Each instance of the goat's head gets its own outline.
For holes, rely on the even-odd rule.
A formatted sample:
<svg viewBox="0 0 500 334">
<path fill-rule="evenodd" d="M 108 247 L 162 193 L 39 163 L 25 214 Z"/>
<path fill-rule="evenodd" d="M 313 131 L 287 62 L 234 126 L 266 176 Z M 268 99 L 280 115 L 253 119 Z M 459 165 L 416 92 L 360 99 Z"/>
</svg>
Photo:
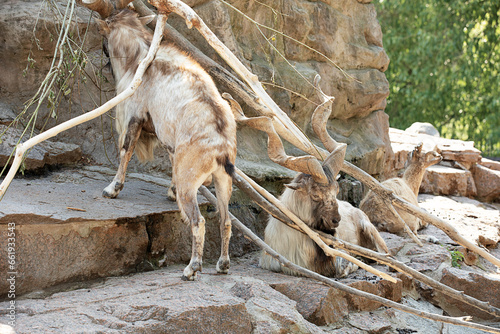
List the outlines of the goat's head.
<svg viewBox="0 0 500 334">
<path fill-rule="evenodd" d="M 410 157 L 409 159 L 411 164 L 417 164 L 421 166 L 423 167 L 421 168 L 426 168 L 433 165 L 438 163 L 442 160 L 442 156 L 436 152 L 434 151 L 422 152 L 423 144 L 424 143 L 420 142 L 411 153 Z"/>
<path fill-rule="evenodd" d="M 154 15 L 141 17 L 138 17 L 138 14 L 130 10 L 126 9 L 118 10 L 111 13 L 109 16 L 102 20 L 97 18 L 95 19 L 98 24 L 98 27 L 100 34 L 107 38 L 108 38 L 111 32 L 112 31 L 120 29 L 126 29 L 142 33 L 144 30 L 144 26 L 150 22 L 154 19 Z"/>
<path fill-rule="evenodd" d="M 311 227 L 322 231 L 326 233 L 333 234 L 338 226 L 341 218 L 338 209 L 338 204 L 336 198 L 339 191 L 339 187 L 336 178 L 344 159 L 346 146 L 342 145 L 332 152 L 324 162 L 322 166 L 328 181 L 327 183 L 323 183 L 312 175 L 301 173 L 296 177 L 292 183 L 286 185 L 286 187 L 295 191 L 301 194 L 300 200 L 306 202 L 311 211 L 308 222 Z"/>
<path fill-rule="evenodd" d="M 124 27 L 135 29 L 142 30 L 144 25 L 146 25 L 154 19 L 154 15 L 138 18 L 138 14 L 132 11 L 126 9 L 128 5 L 132 0 L 117 0 L 113 2 L 110 0 L 81 0 L 81 4 L 91 10 L 94 11 L 100 15 L 101 19 L 95 19 L 98 24 L 99 31 L 104 37 L 108 37 L 111 31 L 117 28 Z"/>
</svg>

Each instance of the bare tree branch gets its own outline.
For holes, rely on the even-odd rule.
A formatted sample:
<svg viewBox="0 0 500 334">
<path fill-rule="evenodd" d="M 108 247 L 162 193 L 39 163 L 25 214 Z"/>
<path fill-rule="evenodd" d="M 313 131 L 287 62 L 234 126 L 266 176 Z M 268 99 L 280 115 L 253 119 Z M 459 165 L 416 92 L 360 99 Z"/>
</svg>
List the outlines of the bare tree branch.
<svg viewBox="0 0 500 334">
<path fill-rule="evenodd" d="M 7 175 L 0 185 L 0 198 L 2 198 L 18 170 L 25 154 L 30 148 L 43 141 L 55 136 L 61 132 L 88 121 L 93 119 L 105 113 L 118 104 L 134 94 L 142 82 L 142 77 L 153 60 L 161 41 L 163 32 L 167 17 L 166 15 L 160 13 L 152 43 L 147 55 L 140 63 L 132 81 L 128 88 L 121 93 L 98 108 L 92 111 L 67 121 L 48 130 L 36 136 L 17 146 L 14 160 Z"/>
<path fill-rule="evenodd" d="M 260 248 L 271 256 L 275 258 L 284 266 L 302 274 L 303 276 L 312 278 L 347 293 L 368 299 L 380 303 L 380 304 L 428 319 L 460 326 L 477 329 L 492 333 L 500 333 L 500 329 L 490 327 L 465 321 L 461 319 L 438 315 L 418 310 L 398 303 L 379 296 L 375 295 L 350 287 L 292 263 L 271 248 L 235 217 L 230 214 L 233 225 L 260 247 Z M 214 205 L 216 205 L 217 200 L 206 187 L 202 186 L 199 190 L 202 195 Z"/>
<path fill-rule="evenodd" d="M 288 117 L 276 104 L 265 91 L 255 75 L 248 71 L 246 68 L 226 46 L 222 43 L 217 38 L 190 7 L 178 0 L 169 0 L 170 10 L 179 15 L 185 19 L 189 27 L 195 27 L 209 43 L 238 75 L 244 79 L 258 97 L 255 102 L 262 104 L 274 115 L 273 123 L 278 134 L 298 148 L 309 154 L 316 156 L 318 159 L 323 160 L 328 156 L 328 152 L 310 142 Z M 383 186 L 371 176 L 345 160 L 341 170 L 362 182 L 384 199 L 411 213 L 443 230 L 448 236 L 463 246 L 477 253 L 495 265 L 500 268 L 500 260 L 496 258 L 483 249 L 479 247 L 459 234 L 457 230 L 450 224 L 440 219 L 429 214 L 420 208 L 411 204 L 397 196 L 390 190 Z"/>
</svg>

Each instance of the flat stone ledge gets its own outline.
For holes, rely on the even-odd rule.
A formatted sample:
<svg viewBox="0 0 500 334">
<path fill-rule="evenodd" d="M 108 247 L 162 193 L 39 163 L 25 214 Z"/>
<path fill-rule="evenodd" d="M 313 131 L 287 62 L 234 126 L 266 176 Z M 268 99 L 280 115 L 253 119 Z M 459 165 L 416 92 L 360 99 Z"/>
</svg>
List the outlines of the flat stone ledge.
<svg viewBox="0 0 500 334">
<path fill-rule="evenodd" d="M 168 180 L 147 175 L 130 173 L 126 181 L 125 186 L 116 199 L 102 198 L 101 191 L 112 180 L 111 169 L 88 168 L 77 170 L 63 170 L 43 178 L 14 180 L 0 205 L 0 257 L 7 260 L 8 224 L 15 223 L 16 291 L 17 295 L 67 282 L 127 274 L 131 272 L 147 270 L 169 264 L 189 262 L 191 255 L 191 229 L 182 219 L 177 205 L 166 198 Z M 203 198 L 199 196 L 200 209 L 207 221 L 204 261 L 215 261 L 220 256 L 220 238 L 218 216 L 214 208 Z M 231 256 L 239 256 L 252 249 L 252 244 L 235 230 L 230 247 Z M 8 294 L 9 284 L 5 278 L 6 272 L 12 272 L 7 261 L 0 261 L 0 297 Z"/>
</svg>

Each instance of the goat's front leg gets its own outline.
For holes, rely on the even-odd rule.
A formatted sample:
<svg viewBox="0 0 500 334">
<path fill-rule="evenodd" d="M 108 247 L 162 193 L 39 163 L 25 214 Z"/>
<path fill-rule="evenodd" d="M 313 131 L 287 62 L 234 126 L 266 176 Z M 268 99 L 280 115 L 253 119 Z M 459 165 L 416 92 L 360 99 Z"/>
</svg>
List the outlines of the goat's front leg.
<svg viewBox="0 0 500 334">
<path fill-rule="evenodd" d="M 129 162 L 132 156 L 136 144 L 141 132 L 143 121 L 136 117 L 132 117 L 128 125 L 124 140 L 122 146 L 120 150 L 120 164 L 117 172 L 113 180 L 103 191 L 103 197 L 111 198 L 115 198 L 123 188 L 126 171 Z"/>
</svg>

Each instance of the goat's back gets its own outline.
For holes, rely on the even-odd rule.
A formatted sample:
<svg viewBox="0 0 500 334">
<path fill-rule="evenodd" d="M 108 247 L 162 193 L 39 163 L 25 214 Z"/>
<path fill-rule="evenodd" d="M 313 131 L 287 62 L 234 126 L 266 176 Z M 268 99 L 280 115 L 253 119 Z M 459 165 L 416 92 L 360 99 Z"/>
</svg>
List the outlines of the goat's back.
<svg viewBox="0 0 500 334">
<path fill-rule="evenodd" d="M 188 55 L 170 43 L 162 43 L 154 60 L 144 75 L 142 84 L 134 95 L 117 108 L 117 130 L 120 134 L 124 133 L 131 119 L 135 117 L 151 121 L 154 126 L 154 133 L 163 144 L 172 152 L 195 143 L 204 147 L 203 152 L 217 151 L 224 152 L 234 162 L 236 150 L 236 124 L 231 110 L 228 104 L 220 95 L 211 77 Z M 136 24 L 138 20 L 125 11 L 121 16 L 123 24 L 118 26 L 116 31 L 111 33 L 108 41 L 112 65 L 116 75 L 118 94 L 126 89 L 131 83 L 139 62 L 147 53 L 151 37 L 149 32 Z M 144 141 L 152 141 L 151 136 L 141 136 L 137 147 L 140 148 Z"/>
<path fill-rule="evenodd" d="M 335 236 L 340 239 L 348 242 L 357 245 L 383 253 L 388 253 L 388 249 L 385 242 L 375 227 L 370 221 L 368 217 L 364 212 L 345 201 L 339 201 L 339 212 L 342 218 L 336 231 Z"/>
<path fill-rule="evenodd" d="M 393 233 L 403 233 L 404 227 L 394 216 L 379 196 L 370 190 L 364 199 L 360 202 L 360 209 L 367 214 L 370 220 L 376 227 L 380 231 L 385 231 Z M 418 206 L 418 199 L 412 190 L 402 178 L 393 178 L 382 182 L 382 185 L 392 190 L 394 194 L 404 199 L 413 205 Z M 419 229 L 425 226 L 420 219 L 401 210 L 397 210 L 400 216 L 414 233 Z"/>
</svg>

